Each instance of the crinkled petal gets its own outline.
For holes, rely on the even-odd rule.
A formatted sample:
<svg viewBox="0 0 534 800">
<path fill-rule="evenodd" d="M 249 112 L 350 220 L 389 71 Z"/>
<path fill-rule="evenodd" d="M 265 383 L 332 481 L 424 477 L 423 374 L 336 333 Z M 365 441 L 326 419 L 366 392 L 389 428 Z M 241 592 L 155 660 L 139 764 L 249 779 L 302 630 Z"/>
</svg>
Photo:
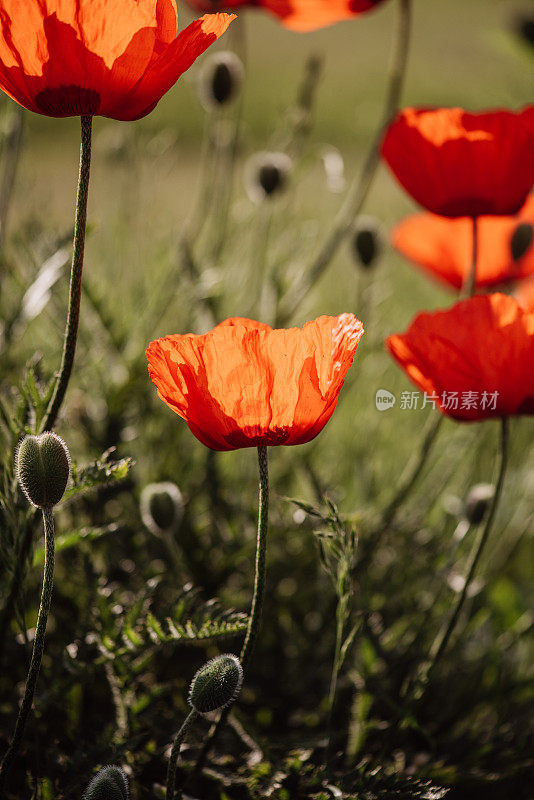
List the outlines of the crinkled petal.
<svg viewBox="0 0 534 800">
<path fill-rule="evenodd" d="M 303 329 L 276 330 L 255 321 L 236 318 L 224 322 L 205 335 L 168 336 L 151 343 L 147 350 L 150 376 L 157 388 L 159 396 L 177 413 L 185 419 L 193 433 L 206 445 L 215 449 L 226 450 L 258 445 L 296 444 L 308 441 L 318 434 L 333 413 L 342 384 L 363 331 L 362 324 L 348 313 L 337 318 L 322 317 L 305 325 Z"/>
</svg>

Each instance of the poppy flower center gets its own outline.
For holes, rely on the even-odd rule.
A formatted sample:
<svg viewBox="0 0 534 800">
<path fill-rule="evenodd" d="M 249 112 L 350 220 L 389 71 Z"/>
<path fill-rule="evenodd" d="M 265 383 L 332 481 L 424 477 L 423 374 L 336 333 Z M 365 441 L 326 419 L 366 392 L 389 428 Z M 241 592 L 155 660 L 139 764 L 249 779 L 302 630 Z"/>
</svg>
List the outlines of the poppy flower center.
<svg viewBox="0 0 534 800">
<path fill-rule="evenodd" d="M 75 85 L 63 85 L 56 88 L 46 88 L 36 94 L 35 103 L 41 112 L 47 115 L 56 117 L 69 116 L 96 115 L 100 108 L 101 98 L 99 93 L 92 89 L 82 88 Z"/>
<path fill-rule="evenodd" d="M 288 438 L 290 432 L 288 426 L 280 427 L 276 426 L 271 429 L 266 430 L 259 425 L 254 425 L 250 426 L 245 426 L 240 430 L 231 433 L 223 437 L 229 446 L 238 448 L 243 446 L 244 441 L 248 440 L 252 441 L 257 440 L 258 444 L 269 446 L 273 446 L 282 445 Z"/>
</svg>

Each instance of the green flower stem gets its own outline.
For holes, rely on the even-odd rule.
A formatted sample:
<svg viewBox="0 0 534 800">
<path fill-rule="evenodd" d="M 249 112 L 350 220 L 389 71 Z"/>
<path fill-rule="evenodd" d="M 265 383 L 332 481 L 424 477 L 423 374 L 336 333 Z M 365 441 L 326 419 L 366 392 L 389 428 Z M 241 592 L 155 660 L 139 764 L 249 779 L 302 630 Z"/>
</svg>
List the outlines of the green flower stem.
<svg viewBox="0 0 534 800">
<path fill-rule="evenodd" d="M 246 635 L 239 658 L 244 672 L 245 672 L 252 655 L 260 626 L 263 605 L 265 582 L 267 533 L 268 525 L 269 479 L 268 470 L 268 452 L 266 446 L 258 446 L 259 488 L 259 505 L 254 590 L 250 616 Z M 200 772 L 211 749 L 220 731 L 226 722 L 231 706 L 227 706 L 221 713 L 218 721 L 211 729 L 200 753 L 194 771 L 196 775 Z"/>
<path fill-rule="evenodd" d="M 32 655 L 23 700 L 19 712 L 12 740 L 0 766 L 0 797 L 2 797 L 3 789 L 7 774 L 12 762 L 16 756 L 21 743 L 26 723 L 32 707 L 35 690 L 41 665 L 44 648 L 47 620 L 52 598 L 54 567 L 54 525 L 52 507 L 42 509 L 43 514 L 45 541 L 45 553 L 43 582 Z"/>
<path fill-rule="evenodd" d="M 17 105 L 14 109 L 10 120 L 5 145 L 5 154 L 2 175 L 0 181 L 0 252 L 2 251 L 5 241 L 8 215 L 11 203 L 20 153 L 25 116 L 25 112 L 23 108 Z"/>
<path fill-rule="evenodd" d="M 259 506 L 254 591 L 250 617 L 246 635 L 239 658 L 245 672 L 253 652 L 261 621 L 265 584 L 267 535 L 268 523 L 269 481 L 268 470 L 268 455 L 266 446 L 258 446 L 259 486 Z"/>
<path fill-rule="evenodd" d="M 306 270 L 290 292 L 286 304 L 281 308 L 276 321 L 277 326 L 284 326 L 294 315 L 302 302 L 313 288 L 324 272 L 345 238 L 350 232 L 355 219 L 360 212 L 371 188 L 380 160 L 380 148 L 385 130 L 398 109 L 405 76 L 410 39 L 411 17 L 411 0 L 400 0 L 398 29 L 395 50 L 393 56 L 388 90 L 382 119 L 363 164 L 359 177 L 354 183 L 338 213 L 331 231 L 310 267 Z"/>
<path fill-rule="evenodd" d="M 474 216 L 472 218 L 472 251 L 471 266 L 469 274 L 466 279 L 462 293 L 465 297 L 471 297 L 475 294 L 477 285 L 477 272 L 478 250 L 478 217 Z"/>
<path fill-rule="evenodd" d="M 443 634 L 437 641 L 431 653 L 430 665 L 426 673 L 426 682 L 445 651 L 456 626 L 478 566 L 482 554 L 488 541 L 491 532 L 502 490 L 507 466 L 508 458 L 509 423 L 508 417 L 503 417 L 501 423 L 501 439 L 499 472 L 495 491 L 485 524 L 478 544 L 473 553 L 462 591 L 459 597 L 450 620 Z"/>
<path fill-rule="evenodd" d="M 69 303 L 62 358 L 60 370 L 55 386 L 41 429 L 43 431 L 52 429 L 64 399 L 72 370 L 75 354 L 79 319 L 86 226 L 88 191 L 89 187 L 91 156 L 92 122 L 92 116 L 81 116 L 81 140 L 80 163 L 76 207 L 73 246 L 73 251 L 69 295 Z"/>
<path fill-rule="evenodd" d="M 169 759 L 167 777 L 166 800 L 181 800 L 181 792 L 175 793 L 176 771 L 177 763 L 179 756 L 181 746 L 184 740 L 185 736 L 191 725 L 199 714 L 193 709 L 185 720 L 175 737 Z"/>
</svg>

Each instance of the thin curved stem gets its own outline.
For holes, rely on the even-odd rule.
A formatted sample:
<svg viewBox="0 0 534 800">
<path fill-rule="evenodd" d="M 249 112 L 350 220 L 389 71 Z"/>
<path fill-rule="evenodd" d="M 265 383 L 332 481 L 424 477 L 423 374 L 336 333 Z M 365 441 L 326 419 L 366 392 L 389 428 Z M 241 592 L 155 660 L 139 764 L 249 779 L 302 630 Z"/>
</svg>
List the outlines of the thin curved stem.
<svg viewBox="0 0 534 800">
<path fill-rule="evenodd" d="M 266 446 L 258 446 L 259 488 L 259 504 L 254 589 L 251 611 L 246 635 L 239 658 L 244 671 L 245 671 L 252 655 L 261 623 L 265 585 L 266 553 L 268 521 L 269 482 L 268 467 L 268 452 Z M 211 749 L 230 712 L 230 705 L 222 711 L 218 721 L 211 729 L 200 753 L 194 771 L 196 775 L 200 772 Z"/>
<path fill-rule="evenodd" d="M 0 252 L 2 251 L 6 236 L 7 220 L 13 194 L 16 174 L 20 156 L 22 138 L 25 116 L 25 112 L 22 107 L 16 106 L 13 110 L 6 139 L 5 156 L 0 186 Z"/>
<path fill-rule="evenodd" d="M 471 297 L 475 294 L 477 286 L 477 273 L 478 251 L 478 217 L 474 216 L 472 219 L 472 254 L 470 271 L 466 279 L 462 293 L 465 297 Z"/>
<path fill-rule="evenodd" d="M 52 597 L 55 555 L 54 550 L 54 525 L 52 508 L 43 508 L 43 515 L 45 539 L 45 549 L 44 572 L 41 596 L 31 660 L 27 678 L 24 696 L 19 712 L 11 744 L 5 754 L 0 767 L 0 798 L 2 795 L 7 773 L 17 753 L 21 743 L 25 726 L 33 704 L 33 700 L 43 654 L 47 622 Z"/>
<path fill-rule="evenodd" d="M 488 541 L 492 528 L 501 494 L 505 476 L 508 458 L 509 422 L 507 417 L 503 417 L 501 423 L 501 436 L 499 472 L 495 491 L 485 524 L 478 544 L 473 553 L 463 588 L 446 629 L 438 640 L 431 653 L 431 662 L 426 674 L 427 681 L 445 651 L 456 626 L 478 566 L 480 559 Z"/>
<path fill-rule="evenodd" d="M 268 518 L 269 484 L 267 446 L 258 446 L 259 486 L 259 506 L 255 571 L 254 593 L 246 636 L 241 650 L 240 659 L 243 670 L 246 670 L 254 649 L 261 622 L 265 584 L 266 550 L 267 540 Z"/>
<path fill-rule="evenodd" d="M 81 138 L 80 161 L 73 245 L 73 253 L 70 282 L 68 314 L 64 338 L 64 345 L 60 370 L 48 408 L 41 427 L 42 431 L 52 429 L 64 399 L 72 370 L 74 361 L 79 320 L 86 226 L 88 192 L 89 186 L 91 158 L 92 116 L 81 116 Z"/>
<path fill-rule="evenodd" d="M 406 71 L 411 25 L 411 0 L 400 0 L 398 29 L 387 94 L 382 119 L 365 159 L 359 176 L 353 185 L 337 215 L 332 229 L 309 269 L 305 271 L 290 293 L 285 306 L 281 308 L 276 324 L 281 326 L 287 324 L 322 275 L 352 227 L 354 220 L 360 212 L 369 192 L 380 161 L 380 148 L 385 130 L 398 109 Z"/>
<path fill-rule="evenodd" d="M 181 792 L 175 793 L 176 773 L 176 768 L 181 746 L 188 730 L 198 715 L 198 712 L 193 709 L 185 720 L 175 737 L 169 759 L 167 774 L 166 789 L 166 800 L 181 800 L 182 795 Z"/>
</svg>

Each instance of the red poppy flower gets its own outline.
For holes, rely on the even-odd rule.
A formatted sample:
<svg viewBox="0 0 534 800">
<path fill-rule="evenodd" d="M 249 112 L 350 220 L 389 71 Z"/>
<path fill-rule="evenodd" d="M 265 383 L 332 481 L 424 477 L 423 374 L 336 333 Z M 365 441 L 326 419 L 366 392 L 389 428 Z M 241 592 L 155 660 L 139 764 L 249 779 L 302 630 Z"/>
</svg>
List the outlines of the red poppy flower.
<svg viewBox="0 0 534 800">
<path fill-rule="evenodd" d="M 257 7 L 264 9 L 279 18 L 283 25 L 291 29 L 302 32 L 317 29 L 355 16 L 371 10 L 385 0 L 186 0 L 196 10 L 207 11 L 216 9 L 234 9 L 242 6 Z"/>
<path fill-rule="evenodd" d="M 531 108 L 517 113 L 501 110 L 478 113 L 470 113 L 460 108 L 421 109 L 407 108 L 399 113 L 388 129 L 382 144 L 382 155 L 401 185 L 421 205 L 432 212 L 446 217 L 515 214 L 523 204 L 534 182 L 534 115 Z"/>
<path fill-rule="evenodd" d="M 0 7 L 0 87 L 23 107 L 40 114 L 56 117 L 100 115 L 122 120 L 133 120 L 147 115 L 201 53 L 225 31 L 233 17 L 225 14 L 209 15 L 193 22 L 177 36 L 177 16 L 175 0 L 32 0 L 2 0 Z"/>
<path fill-rule="evenodd" d="M 293 445 L 308 442 L 320 432 L 334 411 L 342 385 L 363 332 L 362 324 L 350 313 L 336 317 L 323 316 L 299 329 L 275 330 L 260 322 L 239 318 L 228 319 L 204 335 L 170 335 L 152 342 L 146 352 L 149 364 L 149 373 L 161 399 L 186 422 L 193 433 L 204 445 L 216 450 L 228 450 L 261 445 Z"/>
<path fill-rule="evenodd" d="M 473 249 L 473 226 L 470 218 L 451 219 L 428 213 L 408 216 L 393 229 L 391 239 L 393 246 L 408 259 L 428 272 L 440 281 L 456 289 L 461 289 L 470 273 Z M 534 273 L 534 247 L 531 247 L 517 262 L 512 259 L 510 247 L 511 237 L 520 222 L 528 222 L 534 225 L 534 195 L 531 195 L 517 216 L 496 217 L 490 216 L 479 218 L 477 234 L 477 287 L 494 286 L 506 281 L 517 280 Z"/>
<path fill-rule="evenodd" d="M 479 295 L 458 303 L 448 310 L 418 315 L 404 334 L 389 336 L 386 346 L 414 383 L 436 401 L 442 412 L 458 420 L 470 421 L 515 414 L 534 414 L 534 314 L 526 313 L 514 298 L 500 293 Z"/>
</svg>

